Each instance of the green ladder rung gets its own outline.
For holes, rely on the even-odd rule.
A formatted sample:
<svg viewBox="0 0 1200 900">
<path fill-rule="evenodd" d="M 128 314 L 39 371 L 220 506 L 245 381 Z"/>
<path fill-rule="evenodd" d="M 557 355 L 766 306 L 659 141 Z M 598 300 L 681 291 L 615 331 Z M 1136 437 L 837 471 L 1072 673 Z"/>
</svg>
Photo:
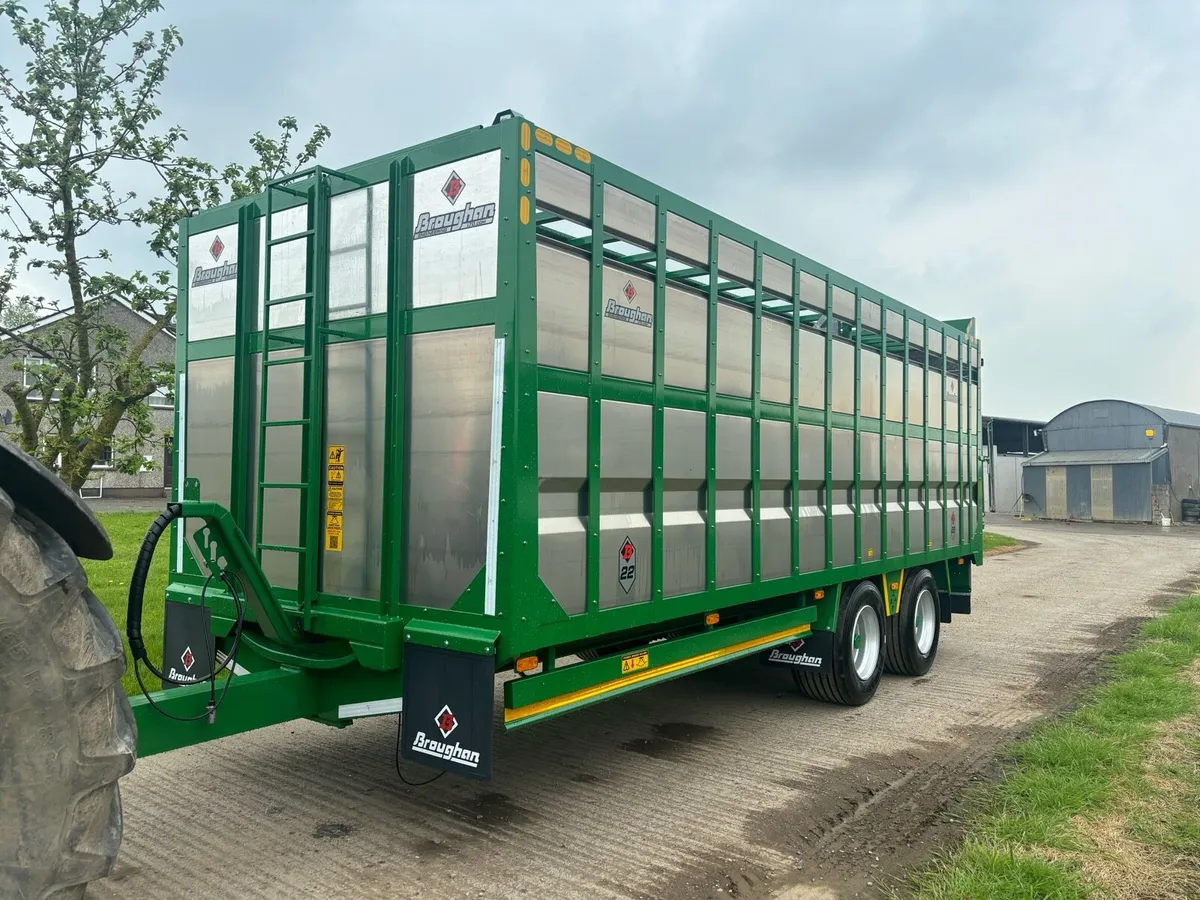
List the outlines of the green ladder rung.
<svg viewBox="0 0 1200 900">
<path fill-rule="evenodd" d="M 261 482 L 259 486 L 262 490 L 271 489 L 295 489 L 303 491 L 307 490 L 309 486 L 307 482 Z"/>
<path fill-rule="evenodd" d="M 266 421 L 261 422 L 263 428 L 271 427 L 294 426 L 303 426 L 311 424 L 311 420 L 307 418 L 300 418 L 296 419 L 289 419 Z"/>
<path fill-rule="evenodd" d="M 264 305 L 269 307 L 281 305 L 294 302 L 308 300 L 312 298 L 312 292 L 302 292 L 302 293 L 279 298 L 274 298 L 264 301 Z"/>
<path fill-rule="evenodd" d="M 290 552 L 302 554 L 306 552 L 307 548 L 297 546 L 261 543 L 258 547 L 259 551 L 267 550 L 281 552 Z"/>
<path fill-rule="evenodd" d="M 273 238 L 267 241 L 267 246 L 272 247 L 311 237 L 315 234 L 314 229 L 305 229 L 305 230 L 277 238 Z"/>
<path fill-rule="evenodd" d="M 308 362 L 313 358 L 310 353 L 305 355 L 290 357 L 283 359 L 269 359 L 264 362 L 264 367 L 278 366 Z M 303 340 L 298 343 L 303 343 Z"/>
</svg>

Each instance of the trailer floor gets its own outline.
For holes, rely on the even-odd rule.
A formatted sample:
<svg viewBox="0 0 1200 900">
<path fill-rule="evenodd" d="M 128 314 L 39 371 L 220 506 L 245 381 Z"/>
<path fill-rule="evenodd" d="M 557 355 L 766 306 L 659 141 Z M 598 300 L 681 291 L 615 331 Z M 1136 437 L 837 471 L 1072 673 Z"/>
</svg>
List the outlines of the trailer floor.
<svg viewBox="0 0 1200 900">
<path fill-rule="evenodd" d="M 1200 581 L 1200 529 L 1028 524 L 1002 518 L 991 527 L 1036 545 L 988 558 L 977 578 L 975 613 L 944 628 L 939 658 L 928 678 L 886 677 L 874 701 L 858 710 L 827 706 L 797 697 L 785 670 L 738 662 L 496 739 L 495 779 L 483 784 L 448 775 L 423 788 L 403 785 L 393 769 L 396 717 L 363 721 L 341 731 L 303 722 L 142 760 L 123 783 L 127 835 L 116 873 L 90 890 L 89 898 L 180 897 L 196 900 L 232 895 L 244 900 L 320 898 L 786 898 L 869 897 L 959 835 L 958 805 L 965 789 L 994 772 L 994 753 L 1039 717 L 1064 707 L 1095 676 L 1101 656 L 1122 644 L 1141 620 Z M 408 780 L 427 779 L 428 771 L 405 762 Z"/>
</svg>

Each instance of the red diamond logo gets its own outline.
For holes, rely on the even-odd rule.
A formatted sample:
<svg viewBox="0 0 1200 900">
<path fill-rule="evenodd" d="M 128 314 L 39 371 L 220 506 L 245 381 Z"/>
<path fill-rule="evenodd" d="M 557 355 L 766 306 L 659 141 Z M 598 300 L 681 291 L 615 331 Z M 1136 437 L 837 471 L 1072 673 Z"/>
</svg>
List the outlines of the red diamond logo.
<svg viewBox="0 0 1200 900">
<path fill-rule="evenodd" d="M 181 656 L 181 660 L 185 672 L 190 672 L 190 669 L 193 667 L 195 660 L 193 653 L 190 647 L 188 647 Z"/>
<path fill-rule="evenodd" d="M 446 704 L 435 718 L 435 722 L 444 739 L 459 726 L 456 717 Z"/>
<path fill-rule="evenodd" d="M 634 555 L 634 547 L 632 543 L 628 538 L 621 547 L 621 555 L 624 560 L 628 561 Z"/>
<path fill-rule="evenodd" d="M 443 187 L 442 193 L 453 206 L 465 188 L 466 184 L 456 171 L 452 171 L 450 176 Z"/>
<path fill-rule="evenodd" d="M 218 261 L 225 247 L 218 234 L 214 239 L 210 247 L 210 253 L 214 261 Z"/>
<path fill-rule="evenodd" d="M 623 292 L 627 300 L 631 301 L 636 297 L 637 291 L 630 280 L 623 289 Z"/>
</svg>

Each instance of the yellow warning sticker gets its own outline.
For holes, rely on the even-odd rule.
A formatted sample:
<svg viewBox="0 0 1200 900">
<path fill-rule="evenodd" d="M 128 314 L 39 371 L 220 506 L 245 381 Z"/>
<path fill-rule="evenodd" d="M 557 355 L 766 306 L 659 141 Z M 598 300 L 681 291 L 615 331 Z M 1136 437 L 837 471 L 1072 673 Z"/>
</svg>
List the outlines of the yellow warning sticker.
<svg viewBox="0 0 1200 900">
<path fill-rule="evenodd" d="M 326 507 L 328 511 L 332 511 L 341 512 L 343 509 L 344 495 L 344 489 L 339 486 L 331 486 L 327 490 L 327 500 Z"/>
<path fill-rule="evenodd" d="M 328 449 L 328 456 L 327 461 L 331 464 L 344 464 L 345 450 L 344 445 L 330 445 Z"/>
<path fill-rule="evenodd" d="M 342 537 L 340 533 L 327 533 L 325 539 L 325 549 L 329 551 L 341 552 L 342 548 Z"/>
<path fill-rule="evenodd" d="M 326 516 L 325 541 L 325 549 L 340 552 L 342 549 L 342 512 L 338 511 L 327 511 Z"/>
<path fill-rule="evenodd" d="M 335 484 L 340 485 L 344 483 L 344 465 L 329 464 L 327 468 L 327 479 L 330 484 Z"/>
<path fill-rule="evenodd" d="M 344 445 L 329 445 L 327 455 L 327 481 L 331 484 L 340 485 L 344 483 L 345 449 Z"/>
<path fill-rule="evenodd" d="M 625 674 L 641 670 L 648 668 L 648 650 L 623 657 L 621 663 L 621 673 Z"/>
</svg>

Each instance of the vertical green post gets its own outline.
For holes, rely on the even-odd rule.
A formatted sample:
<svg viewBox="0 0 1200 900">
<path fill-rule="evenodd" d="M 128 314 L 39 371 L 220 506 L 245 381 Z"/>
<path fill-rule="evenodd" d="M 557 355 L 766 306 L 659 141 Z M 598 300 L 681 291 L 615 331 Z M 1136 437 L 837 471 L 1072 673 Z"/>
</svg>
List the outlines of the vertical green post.
<svg viewBox="0 0 1200 900">
<path fill-rule="evenodd" d="M 798 476 L 800 463 L 799 454 L 799 402 L 800 368 L 799 352 L 800 278 L 799 260 L 792 258 L 793 285 L 792 290 L 791 350 L 791 441 L 790 445 L 791 499 L 790 506 L 792 561 L 791 571 L 794 576 L 800 574 L 800 564 L 801 556 L 800 537 Z"/>
<path fill-rule="evenodd" d="M 948 432 L 945 411 L 945 386 L 948 373 L 945 326 L 943 325 L 939 330 L 941 345 L 941 355 L 942 389 L 938 400 L 941 410 L 941 435 L 940 448 L 942 460 L 941 473 L 941 482 L 939 490 L 942 510 L 942 547 L 950 546 L 948 524 L 949 508 L 947 472 L 946 465 Z"/>
<path fill-rule="evenodd" d="M 854 557 L 856 564 L 862 564 L 864 558 L 863 553 L 861 506 L 861 397 L 862 333 L 861 300 L 860 290 L 856 287 L 854 293 L 854 411 L 853 419 L 854 439 L 853 457 L 854 463 Z"/>
<path fill-rule="evenodd" d="M 249 374 L 251 362 L 250 336 L 255 328 L 258 263 L 257 219 L 253 215 L 257 208 L 248 204 L 238 209 L 238 242 L 237 305 L 235 313 L 233 399 L 233 423 L 245 423 L 249 422 Z M 251 534 L 251 524 L 248 518 L 248 492 L 256 487 L 248 483 L 250 474 L 246 464 L 249 457 L 249 427 L 238 427 L 233 430 L 231 461 L 230 506 L 234 520 L 245 534 Z"/>
<path fill-rule="evenodd" d="M 931 455 L 928 441 L 929 433 L 929 330 L 927 321 L 922 323 L 923 336 L 923 398 L 922 445 L 925 461 L 923 468 L 923 479 L 922 494 L 923 498 L 924 538 L 922 552 L 926 551 L 932 547 L 930 536 L 930 516 L 929 507 L 931 502 L 930 493 L 929 467 Z"/>
<path fill-rule="evenodd" d="M 834 328 L 832 283 L 828 271 L 825 278 L 825 375 L 824 382 L 825 396 L 824 409 L 825 523 L 825 545 L 826 569 L 832 569 L 834 556 L 833 549 L 832 447 L 832 409 L 833 351 L 833 334 Z"/>
<path fill-rule="evenodd" d="M 707 567 L 706 582 L 708 591 L 714 591 L 716 587 L 716 556 L 717 552 L 716 533 L 716 424 L 715 410 L 717 395 L 717 321 L 719 273 L 718 266 L 718 225 L 713 219 L 709 223 L 709 283 L 706 370 L 707 398 L 706 421 L 706 555 Z"/>
<path fill-rule="evenodd" d="M 587 603 L 589 615 L 599 612 L 600 572 L 600 509 L 602 361 L 604 228 L 603 224 L 604 196 L 601 166 L 594 166 L 592 181 L 592 225 L 591 244 L 589 356 L 588 407 L 588 498 Z"/>
<path fill-rule="evenodd" d="M 761 580 L 761 444 L 760 429 L 761 425 L 762 303 L 763 298 L 762 279 L 763 256 L 758 241 L 754 241 L 754 315 L 752 345 L 751 427 L 751 474 L 752 478 L 751 543 L 751 581 L 756 582 Z"/>
<path fill-rule="evenodd" d="M 910 364 L 909 319 L 907 310 L 903 315 L 903 357 L 904 363 L 902 371 L 903 387 L 903 406 L 902 411 L 903 433 L 902 454 L 903 476 L 903 523 L 904 545 L 903 553 L 907 556 L 911 551 L 911 494 L 909 445 L 910 429 L 909 403 L 910 377 Z"/>
<path fill-rule="evenodd" d="M 880 302 L 880 324 L 881 346 L 880 350 L 879 445 L 880 480 L 881 489 L 880 506 L 880 559 L 889 559 L 888 519 L 889 492 L 887 458 L 887 448 L 889 432 L 887 401 L 888 340 L 887 323 L 888 312 L 884 303 Z"/>
<path fill-rule="evenodd" d="M 173 415 L 174 425 L 172 445 L 173 471 L 173 484 L 170 489 L 173 502 L 181 502 L 183 498 L 178 488 L 186 471 L 187 348 L 189 282 L 188 275 L 190 264 L 188 249 L 191 222 L 185 218 L 179 222 L 178 245 L 179 264 L 177 275 L 176 339 L 175 350 L 175 380 L 176 388 Z M 183 570 L 183 561 L 179 556 L 177 534 L 186 526 L 182 520 L 176 520 L 171 524 L 169 566 L 171 575 Z M 180 451 L 182 437 L 185 453 Z"/>
<path fill-rule="evenodd" d="M 653 354 L 652 467 L 652 500 L 651 601 L 660 600 L 663 595 L 664 537 L 663 507 L 664 497 L 665 370 L 665 320 L 667 213 L 660 193 L 656 198 L 654 314 Z"/>
</svg>

